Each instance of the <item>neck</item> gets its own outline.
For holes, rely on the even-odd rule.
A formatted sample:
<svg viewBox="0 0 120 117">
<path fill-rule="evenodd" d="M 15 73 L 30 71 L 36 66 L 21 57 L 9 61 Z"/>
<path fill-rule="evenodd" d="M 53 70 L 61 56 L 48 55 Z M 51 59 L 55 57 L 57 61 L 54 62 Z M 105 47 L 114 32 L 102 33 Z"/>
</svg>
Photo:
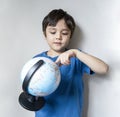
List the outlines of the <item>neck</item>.
<svg viewBox="0 0 120 117">
<path fill-rule="evenodd" d="M 59 56 L 60 54 L 64 52 L 65 51 L 62 51 L 58 52 L 60 51 L 56 52 L 58 51 L 48 50 L 47 55 L 51 57 Z"/>
</svg>

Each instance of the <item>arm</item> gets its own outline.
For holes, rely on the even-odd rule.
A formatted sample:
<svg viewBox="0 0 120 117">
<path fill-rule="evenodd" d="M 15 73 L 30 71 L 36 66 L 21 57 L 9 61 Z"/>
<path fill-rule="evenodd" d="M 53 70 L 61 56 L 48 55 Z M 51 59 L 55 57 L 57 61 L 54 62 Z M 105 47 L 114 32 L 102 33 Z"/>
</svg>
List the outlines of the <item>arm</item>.
<svg viewBox="0 0 120 117">
<path fill-rule="evenodd" d="M 104 62 L 98 58 L 83 52 L 76 49 L 71 49 L 61 54 L 56 61 L 56 63 L 60 63 L 65 65 L 70 64 L 70 62 L 69 58 L 75 56 L 76 57 L 84 63 L 92 69 L 90 70 L 92 70 L 96 73 L 100 74 L 104 74 L 107 73 L 108 69 L 108 65 Z"/>
</svg>

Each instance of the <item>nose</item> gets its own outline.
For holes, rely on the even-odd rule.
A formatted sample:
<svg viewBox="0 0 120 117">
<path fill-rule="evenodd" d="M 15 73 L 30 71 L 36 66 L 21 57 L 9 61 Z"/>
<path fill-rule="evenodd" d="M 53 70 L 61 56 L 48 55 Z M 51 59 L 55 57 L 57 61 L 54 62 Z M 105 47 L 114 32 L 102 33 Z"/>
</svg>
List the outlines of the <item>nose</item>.
<svg viewBox="0 0 120 117">
<path fill-rule="evenodd" d="M 62 38 L 61 39 L 61 34 L 62 33 L 58 32 L 56 34 L 56 39 L 57 39 L 61 40 Z"/>
</svg>

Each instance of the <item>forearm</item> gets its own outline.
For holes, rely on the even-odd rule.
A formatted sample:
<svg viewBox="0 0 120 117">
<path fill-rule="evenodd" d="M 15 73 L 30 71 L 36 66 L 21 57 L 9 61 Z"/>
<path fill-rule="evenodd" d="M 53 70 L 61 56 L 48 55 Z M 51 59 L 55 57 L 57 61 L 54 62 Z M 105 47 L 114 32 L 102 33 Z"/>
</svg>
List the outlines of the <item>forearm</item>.
<svg viewBox="0 0 120 117">
<path fill-rule="evenodd" d="M 91 68 L 91 70 L 92 70 L 96 73 L 101 74 L 105 74 L 108 70 L 108 66 L 105 62 L 98 58 L 83 52 L 76 49 L 72 49 L 72 50 L 75 54 L 76 57 Z"/>
</svg>

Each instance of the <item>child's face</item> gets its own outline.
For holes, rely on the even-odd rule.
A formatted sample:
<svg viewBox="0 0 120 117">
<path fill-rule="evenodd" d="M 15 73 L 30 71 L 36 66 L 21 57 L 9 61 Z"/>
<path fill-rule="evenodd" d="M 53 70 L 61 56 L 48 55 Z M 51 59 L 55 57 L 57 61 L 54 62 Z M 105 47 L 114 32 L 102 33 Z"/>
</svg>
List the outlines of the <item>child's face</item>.
<svg viewBox="0 0 120 117">
<path fill-rule="evenodd" d="M 64 19 L 60 20 L 59 20 L 57 24 L 55 25 L 57 26 L 47 26 L 46 31 L 46 39 L 48 43 L 49 47 L 50 45 L 51 50 L 55 51 L 56 52 L 61 52 L 65 51 L 65 49 L 68 45 L 70 40 L 71 32 L 69 28 L 67 26 L 64 20 Z"/>
</svg>

